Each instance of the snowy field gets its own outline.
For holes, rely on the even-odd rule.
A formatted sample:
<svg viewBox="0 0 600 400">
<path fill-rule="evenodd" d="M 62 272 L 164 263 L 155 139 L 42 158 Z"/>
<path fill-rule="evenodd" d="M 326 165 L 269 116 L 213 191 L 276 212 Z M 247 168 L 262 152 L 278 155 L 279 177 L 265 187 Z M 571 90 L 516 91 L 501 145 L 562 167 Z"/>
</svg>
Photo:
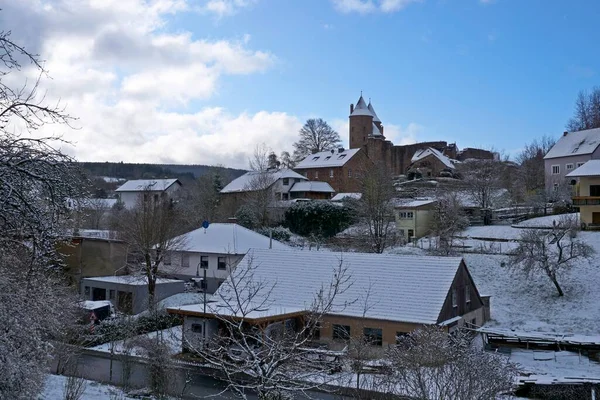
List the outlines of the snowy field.
<svg viewBox="0 0 600 400">
<path fill-rule="evenodd" d="M 86 380 L 85 391 L 80 400 L 106 400 L 110 399 L 121 400 L 134 400 L 134 398 L 126 396 L 122 390 L 114 386 L 104 384 L 92 381 Z M 64 390 L 67 379 L 65 376 L 52 375 L 48 375 L 44 389 L 38 399 L 41 400 L 64 400 Z"/>
<path fill-rule="evenodd" d="M 558 223 L 560 219 L 566 215 L 566 216 L 577 219 L 578 225 L 580 221 L 580 213 L 574 213 L 572 214 L 553 215 L 541 217 L 529 219 L 521 222 L 513 226 L 520 228 L 551 228 L 554 222 Z"/>
<path fill-rule="evenodd" d="M 182 336 L 182 326 L 176 326 L 171 328 L 134 337 L 127 340 L 129 342 L 133 343 L 140 342 L 144 339 L 156 339 L 158 334 L 160 335 L 169 348 L 169 352 L 172 356 L 181 352 Z M 106 343 L 89 348 L 93 350 L 111 353 L 111 346 L 114 346 L 113 349 L 114 354 L 121 354 L 125 352 L 124 348 L 125 344 L 125 340 L 120 340 L 113 343 Z M 141 346 L 133 345 L 130 355 L 142 357 L 146 356 L 146 351 Z"/>
</svg>

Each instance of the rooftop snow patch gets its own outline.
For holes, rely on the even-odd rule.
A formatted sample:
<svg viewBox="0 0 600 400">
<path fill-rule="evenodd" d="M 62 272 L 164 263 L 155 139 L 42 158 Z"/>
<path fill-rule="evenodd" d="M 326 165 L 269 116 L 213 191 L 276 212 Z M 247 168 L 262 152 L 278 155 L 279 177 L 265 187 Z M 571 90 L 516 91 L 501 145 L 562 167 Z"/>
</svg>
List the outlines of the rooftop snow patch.
<svg viewBox="0 0 600 400">
<path fill-rule="evenodd" d="M 569 132 L 561 137 L 549 151 L 545 156 L 544 159 L 548 159 L 571 156 L 592 154 L 597 149 L 600 144 L 600 128 L 595 128 L 581 131 Z"/>
<path fill-rule="evenodd" d="M 374 117 L 373 113 L 371 111 L 368 107 L 366 103 L 361 95 L 353 111 L 350 115 L 351 116 L 369 116 Z"/>
<path fill-rule="evenodd" d="M 262 186 L 268 186 L 274 183 L 280 179 L 287 178 L 303 180 L 307 180 L 307 178 L 297 173 L 290 169 L 279 169 L 281 170 L 263 171 L 250 171 L 232 181 L 221 190 L 221 193 L 227 193 L 244 192 L 262 189 L 264 187 L 256 187 L 257 185 Z"/>
<path fill-rule="evenodd" d="M 131 285 L 135 286 L 146 285 L 148 281 L 145 276 L 120 275 L 118 276 L 90 277 L 82 278 L 82 280 L 92 281 L 97 282 L 105 282 L 118 284 L 125 285 Z M 155 281 L 157 285 L 167 283 L 182 282 L 184 281 L 173 279 L 169 279 L 159 278 Z"/>
<path fill-rule="evenodd" d="M 338 201 L 342 201 L 346 199 L 353 199 L 360 200 L 362 197 L 362 193 L 354 193 L 348 192 L 350 193 L 338 193 L 330 200 L 335 202 Z"/>
<path fill-rule="evenodd" d="M 421 199 L 415 198 L 417 199 L 395 199 L 394 204 L 395 208 L 416 208 L 432 204 L 436 202 L 436 200 L 434 199 L 427 198 Z"/>
<path fill-rule="evenodd" d="M 167 189 L 174 184 L 177 183 L 181 185 L 177 179 L 152 179 L 148 180 L 130 180 L 126 182 L 121 186 L 114 191 L 119 192 L 130 192 L 153 191 L 163 191 Z"/>
<path fill-rule="evenodd" d="M 417 150 L 411 159 L 411 163 L 414 163 L 423 159 L 429 156 L 433 156 L 441 161 L 447 168 L 451 169 L 455 169 L 455 167 L 451 160 L 436 149 L 430 147 L 426 149 Z"/>
<path fill-rule="evenodd" d="M 573 171 L 566 175 L 566 177 L 585 177 L 600 176 L 600 160 L 589 160 L 581 166 Z"/>
<path fill-rule="evenodd" d="M 309 192 L 330 193 L 335 193 L 335 191 L 327 182 L 315 181 L 305 181 L 299 182 L 294 184 L 290 191 L 291 192 Z"/>
<path fill-rule="evenodd" d="M 218 254 L 246 254 L 252 248 L 256 248 L 269 249 L 270 245 L 274 249 L 289 249 L 288 246 L 276 240 L 271 240 L 265 236 L 234 223 L 212 223 L 207 229 L 201 228 L 194 230 L 174 239 L 175 243 L 180 243 L 179 247 L 172 249 L 176 251 L 185 251 Z"/>
<path fill-rule="evenodd" d="M 294 167 L 298 169 L 318 168 L 325 167 L 340 167 L 346 164 L 360 149 L 350 149 L 341 151 L 337 150 L 320 152 L 308 156 Z"/>
<path fill-rule="evenodd" d="M 310 309 L 316 295 L 322 290 L 326 291 L 341 263 L 350 278 L 350 288 L 340 293 L 335 299 L 336 307 L 329 314 L 357 317 L 363 317 L 365 297 L 369 293 L 369 308 L 366 314 L 367 318 L 422 324 L 436 324 L 452 283 L 463 259 L 458 257 L 404 256 L 390 254 L 340 253 L 317 251 L 287 250 L 268 250 L 252 249 L 238 265 L 233 275 L 238 276 L 251 275 L 253 281 L 260 282 L 272 290 L 259 293 L 252 301 L 260 304 L 264 299 L 272 307 L 300 310 Z M 231 275 L 212 297 L 217 300 L 216 306 L 223 302 L 222 298 L 230 298 L 232 288 Z M 246 289 L 253 285 L 244 285 Z"/>
</svg>

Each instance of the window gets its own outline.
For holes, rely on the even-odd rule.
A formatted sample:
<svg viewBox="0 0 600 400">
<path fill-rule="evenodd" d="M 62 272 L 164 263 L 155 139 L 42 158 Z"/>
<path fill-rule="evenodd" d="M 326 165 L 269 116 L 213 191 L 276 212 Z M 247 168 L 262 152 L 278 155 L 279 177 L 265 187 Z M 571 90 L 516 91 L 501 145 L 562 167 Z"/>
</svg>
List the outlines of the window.
<svg viewBox="0 0 600 400">
<path fill-rule="evenodd" d="M 471 302 L 471 292 L 470 287 L 468 284 L 465 288 L 465 301 L 467 304 Z"/>
<path fill-rule="evenodd" d="M 153 198 L 155 203 L 159 201 L 159 196 L 158 194 L 154 194 L 154 198 Z"/>
<path fill-rule="evenodd" d="M 414 238 L 414 230 L 412 229 L 408 229 L 408 234 L 407 232 L 408 238 L 409 242 L 413 236 Z"/>
<path fill-rule="evenodd" d="M 334 170 L 332 169 L 330 169 L 329 173 L 329 177 L 332 178 L 334 177 Z"/>
<path fill-rule="evenodd" d="M 364 328 L 363 331 L 364 338 L 366 342 L 367 343 L 376 346 L 382 346 L 382 329 L 378 328 Z"/>
<path fill-rule="evenodd" d="M 396 332 L 396 344 L 401 344 L 403 339 L 404 338 L 409 334 L 405 332 Z"/>
<path fill-rule="evenodd" d="M 209 264 L 209 260 L 208 256 L 202 256 L 200 257 L 201 259 L 200 264 L 201 268 L 206 269 L 208 269 Z"/>
<path fill-rule="evenodd" d="M 296 183 L 300 182 L 300 178 L 295 178 L 294 181 Z"/>
<path fill-rule="evenodd" d="M 351 326 L 334 324 L 332 327 L 332 337 L 335 341 L 337 339 L 340 340 L 348 340 L 350 337 L 350 327 Z"/>
<path fill-rule="evenodd" d="M 289 196 L 288 193 L 282 193 L 282 200 L 288 200 Z"/>
<path fill-rule="evenodd" d="M 218 269 L 221 270 L 226 270 L 227 263 L 226 262 L 226 257 L 218 257 Z"/>
<path fill-rule="evenodd" d="M 169 254 L 165 254 L 163 260 L 163 264 L 166 266 L 170 266 L 171 264 L 171 255 Z"/>
<path fill-rule="evenodd" d="M 109 300 L 110 300 L 114 301 L 116 297 L 115 292 L 115 290 L 109 290 Z"/>
<path fill-rule="evenodd" d="M 202 324 L 194 323 L 192 324 L 191 325 L 191 330 L 192 332 L 201 334 L 203 331 L 203 326 Z"/>
<path fill-rule="evenodd" d="M 560 174 L 560 165 L 552 165 L 552 175 L 556 175 Z"/>
<path fill-rule="evenodd" d="M 85 286 L 84 289 L 84 294 L 87 299 L 90 295 L 90 288 L 89 286 Z"/>
<path fill-rule="evenodd" d="M 351 178 L 352 176 L 352 169 L 348 169 L 348 178 Z"/>
<path fill-rule="evenodd" d="M 559 185 L 558 183 L 554 183 L 553 185 L 553 189 L 554 191 L 558 191 Z"/>
<path fill-rule="evenodd" d="M 283 178 L 282 184 L 284 185 L 282 186 L 288 186 L 289 184 L 289 178 Z"/>
<path fill-rule="evenodd" d="M 414 213 L 410 211 L 402 211 L 400 212 L 399 213 L 399 218 L 402 219 L 413 219 Z"/>
<path fill-rule="evenodd" d="M 145 192 L 143 196 L 144 202 L 148 201 L 148 194 L 146 193 Z"/>
<path fill-rule="evenodd" d="M 182 254 L 182 259 L 181 263 L 182 267 L 186 267 L 185 268 L 189 267 L 189 263 L 190 259 L 189 254 L 185 253 Z"/>
<path fill-rule="evenodd" d="M 318 171 L 315 171 L 315 179 L 318 179 Z"/>
<path fill-rule="evenodd" d="M 346 156 L 346 154 L 342 154 L 338 156 L 338 160 L 344 159 Z"/>
<path fill-rule="evenodd" d="M 452 295 L 451 293 L 452 303 L 452 307 L 456 308 L 458 305 L 457 293 L 456 289 L 452 289 Z"/>
<path fill-rule="evenodd" d="M 590 196 L 597 197 L 599 197 L 600 195 L 600 185 L 590 185 Z"/>
<path fill-rule="evenodd" d="M 582 162 L 578 162 L 577 164 L 577 168 L 581 167 L 584 163 Z"/>
<path fill-rule="evenodd" d="M 317 161 L 319 158 L 319 156 L 315 156 L 317 157 L 313 157 L 312 161 Z"/>
<path fill-rule="evenodd" d="M 329 160 L 331 157 L 332 156 L 327 156 L 325 159 L 325 161 Z"/>
<path fill-rule="evenodd" d="M 574 168 L 574 164 L 572 163 L 567 163 L 565 166 L 567 171 L 575 169 Z"/>
</svg>

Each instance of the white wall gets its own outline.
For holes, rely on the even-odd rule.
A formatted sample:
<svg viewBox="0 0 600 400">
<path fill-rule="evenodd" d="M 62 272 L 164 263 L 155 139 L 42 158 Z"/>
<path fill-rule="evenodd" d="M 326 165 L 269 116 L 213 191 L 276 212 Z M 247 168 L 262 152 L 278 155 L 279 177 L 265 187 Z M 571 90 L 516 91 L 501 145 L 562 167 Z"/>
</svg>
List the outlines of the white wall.
<svg viewBox="0 0 600 400">
<path fill-rule="evenodd" d="M 136 207 L 138 203 L 139 196 L 145 192 L 133 191 L 131 192 L 118 192 L 119 197 L 124 204 L 125 208 L 132 209 Z M 175 183 L 170 186 L 164 191 L 153 191 L 148 193 L 153 197 L 157 193 L 160 197 L 163 192 L 170 198 L 174 197 L 175 193 L 179 190 L 181 185 Z"/>
<path fill-rule="evenodd" d="M 196 277 L 198 271 L 199 277 L 203 277 L 203 268 L 199 267 L 201 256 L 208 256 L 208 261 L 207 278 L 215 278 L 221 280 L 225 280 L 228 276 L 231 269 L 235 268 L 244 255 L 220 254 L 192 252 L 171 252 L 171 265 L 161 265 L 160 269 L 167 273 L 188 278 Z M 226 257 L 226 270 L 218 270 L 218 257 Z M 185 268 L 182 264 L 182 260 L 185 253 L 189 256 L 189 266 Z"/>
</svg>

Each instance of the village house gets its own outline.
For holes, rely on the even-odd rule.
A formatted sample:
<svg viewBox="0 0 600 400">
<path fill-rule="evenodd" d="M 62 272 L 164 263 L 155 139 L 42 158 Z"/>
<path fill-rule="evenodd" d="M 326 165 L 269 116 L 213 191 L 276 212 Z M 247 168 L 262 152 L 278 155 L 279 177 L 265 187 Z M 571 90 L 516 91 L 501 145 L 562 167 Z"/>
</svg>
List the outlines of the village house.
<svg viewBox="0 0 600 400">
<path fill-rule="evenodd" d="M 410 242 L 413 238 L 417 239 L 427 235 L 431 231 L 431 227 L 436 201 L 435 199 L 421 198 L 415 198 L 413 199 L 396 199 L 394 207 L 394 212 L 397 230 L 400 235 Z"/>
<path fill-rule="evenodd" d="M 455 166 L 451 159 L 432 147 L 416 151 L 412 158 L 407 174 L 409 178 L 434 177 L 444 176 L 451 177 L 454 175 Z"/>
<path fill-rule="evenodd" d="M 140 196 L 144 196 L 143 201 L 151 201 L 158 202 L 159 200 L 172 199 L 177 191 L 181 188 L 182 184 L 178 179 L 150 179 L 148 180 L 129 180 L 119 187 L 115 191 L 119 199 L 123 204 L 126 209 L 132 209 L 136 207 L 141 200 Z"/>
<path fill-rule="evenodd" d="M 544 157 L 546 190 L 559 190 L 561 186 L 566 184 L 566 176 L 581 166 L 586 162 L 593 159 L 600 159 L 600 128 L 571 132 L 564 132 L 563 136 L 560 138 Z"/>
<path fill-rule="evenodd" d="M 596 229 L 600 228 L 600 160 L 593 159 L 586 162 L 578 168 L 566 175 L 567 179 L 579 179 L 576 185 L 575 196 L 572 198 L 573 202 L 573 206 L 578 207 L 580 211 L 580 220 L 583 228 L 590 229 Z"/>
<path fill-rule="evenodd" d="M 345 150 L 339 147 L 337 150 L 333 150 L 316 153 L 310 155 L 296 165 L 294 169 L 305 176 L 305 178 L 312 180 L 320 180 L 328 183 L 337 192 L 357 192 L 360 188 L 360 175 L 362 170 L 367 167 L 365 154 L 358 149 Z"/>
<path fill-rule="evenodd" d="M 251 293 L 238 289 L 238 296 L 244 304 L 260 304 L 265 306 L 241 318 L 239 309 L 230 309 L 225 301 L 232 293 L 231 275 L 212 298 L 214 303 L 167 308 L 168 313 L 184 316 L 183 347 L 189 349 L 201 345 L 203 340 L 212 340 L 222 329 L 223 319 L 242 319 L 250 326 L 268 331 L 273 323 L 288 326 L 302 326 L 304 316 L 310 313 L 315 296 L 332 281 L 336 268 L 342 266 L 352 281 L 351 289 L 340 291 L 335 299 L 336 304 L 345 306 L 336 307 L 323 317 L 315 341 L 337 350 L 344 348 L 349 338 L 369 338 L 372 345 L 383 349 L 396 344 L 398 338 L 424 325 L 438 325 L 450 333 L 462 326 L 482 326 L 489 318 L 489 299 L 480 295 L 463 259 L 457 257 L 405 256 L 386 254 L 352 253 L 337 254 L 332 252 L 289 250 L 266 250 L 252 249 L 238 265 L 234 276 L 245 276 L 243 288 L 256 288 L 246 280 L 260 282 L 266 290 Z"/>
<path fill-rule="evenodd" d="M 148 282 L 145 276 L 121 275 L 117 276 L 111 276 L 83 278 L 80 283 L 83 300 L 96 301 L 111 301 L 118 311 L 128 314 L 137 314 L 149 308 L 148 299 Z M 154 302 L 158 302 L 168 297 L 185 291 L 185 281 L 159 278 L 156 281 Z"/>
<path fill-rule="evenodd" d="M 179 279 L 190 280 L 197 282 L 200 289 L 205 289 L 207 293 L 214 293 L 222 282 L 226 280 L 231 270 L 235 267 L 251 248 L 266 249 L 290 249 L 287 245 L 234 223 L 214 223 L 205 228 L 199 228 L 174 239 L 173 242 L 178 244 L 166 256 L 159 268 L 166 276 Z M 206 273 L 206 281 L 203 280 Z"/>
</svg>

